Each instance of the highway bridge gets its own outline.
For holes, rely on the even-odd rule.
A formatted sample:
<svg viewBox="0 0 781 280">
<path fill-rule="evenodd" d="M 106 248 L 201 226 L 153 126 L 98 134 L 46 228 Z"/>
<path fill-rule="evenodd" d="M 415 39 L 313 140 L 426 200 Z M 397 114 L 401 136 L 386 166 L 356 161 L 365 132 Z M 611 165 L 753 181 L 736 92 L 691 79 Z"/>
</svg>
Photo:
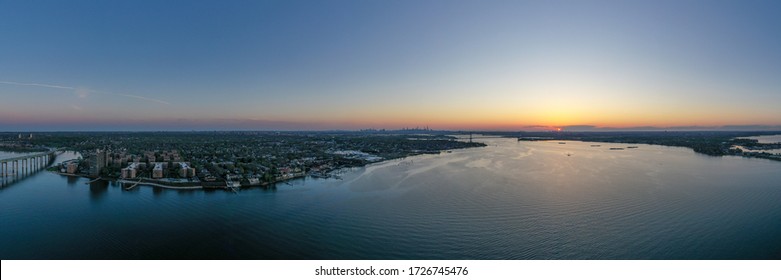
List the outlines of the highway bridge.
<svg viewBox="0 0 781 280">
<path fill-rule="evenodd" d="M 56 157 L 56 148 L 45 152 L 33 153 L 11 158 L 0 159 L 0 179 L 4 179 L 8 177 L 21 177 L 29 175 L 40 170 L 44 169 L 52 163 Z"/>
</svg>

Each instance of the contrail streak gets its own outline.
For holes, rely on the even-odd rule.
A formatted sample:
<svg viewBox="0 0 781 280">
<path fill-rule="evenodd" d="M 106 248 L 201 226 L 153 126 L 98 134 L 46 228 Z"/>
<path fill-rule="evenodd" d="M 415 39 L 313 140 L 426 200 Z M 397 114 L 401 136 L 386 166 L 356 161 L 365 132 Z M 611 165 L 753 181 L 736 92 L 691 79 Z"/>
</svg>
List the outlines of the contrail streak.
<svg viewBox="0 0 781 280">
<path fill-rule="evenodd" d="M 166 101 L 147 97 L 137 95 L 116 93 L 97 91 L 91 90 L 87 90 L 88 93 L 93 93 L 97 94 L 117 96 L 131 98 L 148 101 L 154 102 L 162 104 L 170 105 L 170 103 Z M 8 81 L 0 81 L 0 84 L 4 84 L 22 86 L 30 86 L 51 88 L 60 89 L 79 90 L 79 88 L 67 86 L 46 84 L 36 83 L 24 83 Z"/>
<path fill-rule="evenodd" d="M 63 86 L 46 84 L 32 83 L 23 83 L 7 81 L 0 81 L 0 83 L 5 84 L 13 85 L 26 86 L 30 86 L 45 87 L 49 88 L 66 89 L 76 90 L 78 88 Z"/>
</svg>

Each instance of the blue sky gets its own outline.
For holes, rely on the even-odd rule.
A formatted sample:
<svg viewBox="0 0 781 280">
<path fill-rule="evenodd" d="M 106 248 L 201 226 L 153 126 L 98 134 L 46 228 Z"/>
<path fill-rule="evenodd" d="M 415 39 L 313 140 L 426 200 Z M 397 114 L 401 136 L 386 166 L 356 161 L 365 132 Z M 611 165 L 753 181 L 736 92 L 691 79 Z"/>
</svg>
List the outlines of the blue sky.
<svg viewBox="0 0 781 280">
<path fill-rule="evenodd" d="M 0 130 L 356 129 L 425 126 L 447 129 L 520 129 L 536 126 L 594 125 L 599 127 L 670 126 L 781 125 L 781 35 L 781 4 L 771 1 L 182 1 L 0 1 Z"/>
</svg>

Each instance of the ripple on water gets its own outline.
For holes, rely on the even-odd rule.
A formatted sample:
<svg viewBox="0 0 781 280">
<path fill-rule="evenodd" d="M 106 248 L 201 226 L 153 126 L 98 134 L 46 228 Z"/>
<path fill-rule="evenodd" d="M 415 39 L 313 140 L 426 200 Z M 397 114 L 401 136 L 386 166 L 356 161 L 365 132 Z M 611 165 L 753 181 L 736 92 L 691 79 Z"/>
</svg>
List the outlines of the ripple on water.
<svg viewBox="0 0 781 280">
<path fill-rule="evenodd" d="M 122 258 L 285 259 L 621 259 L 778 258 L 781 251 L 781 173 L 777 162 L 756 159 L 704 157 L 685 149 L 640 145 L 638 149 L 610 152 L 608 144 L 591 148 L 591 143 L 569 142 L 565 145 L 543 142 L 518 142 L 513 139 L 489 139 L 492 145 L 487 148 L 460 150 L 440 155 L 429 155 L 379 163 L 343 174 L 344 180 L 301 180 L 271 188 L 244 189 L 237 194 L 219 191 L 178 191 L 157 189 L 145 186 L 126 192 L 117 184 L 85 185 L 86 179 L 71 181 L 50 173 L 37 174 L 0 191 L 0 249 L 0 258 Z"/>
</svg>

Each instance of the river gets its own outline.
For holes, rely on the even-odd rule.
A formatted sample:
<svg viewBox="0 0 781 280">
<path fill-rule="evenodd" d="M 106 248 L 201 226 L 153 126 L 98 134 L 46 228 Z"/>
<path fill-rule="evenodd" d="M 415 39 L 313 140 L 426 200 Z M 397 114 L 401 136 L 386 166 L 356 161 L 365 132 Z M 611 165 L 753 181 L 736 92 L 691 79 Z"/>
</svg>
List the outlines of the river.
<svg viewBox="0 0 781 280">
<path fill-rule="evenodd" d="M 340 179 L 299 179 L 270 188 L 246 188 L 237 193 L 199 190 L 168 190 L 144 186 L 126 192 L 118 183 L 100 182 L 85 184 L 90 180 L 41 172 L 0 189 L 0 258 L 5 259 L 779 259 L 781 253 L 781 162 L 739 157 L 712 157 L 694 153 L 691 149 L 646 145 L 575 142 L 519 142 L 514 139 L 481 139 L 489 146 L 383 162 L 345 172 Z M 76 156 L 71 154 L 58 157 L 58 162 Z"/>
</svg>

